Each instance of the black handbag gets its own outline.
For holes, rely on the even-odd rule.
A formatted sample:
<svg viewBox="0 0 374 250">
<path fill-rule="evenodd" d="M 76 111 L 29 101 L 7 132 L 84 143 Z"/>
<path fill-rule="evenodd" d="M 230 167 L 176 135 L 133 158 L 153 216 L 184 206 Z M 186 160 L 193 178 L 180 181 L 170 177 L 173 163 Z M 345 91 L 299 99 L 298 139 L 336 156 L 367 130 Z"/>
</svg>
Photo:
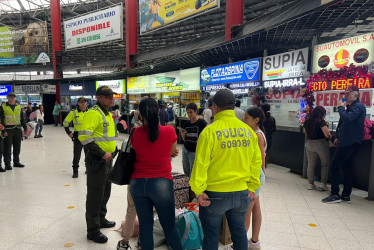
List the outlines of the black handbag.
<svg viewBox="0 0 374 250">
<path fill-rule="evenodd" d="M 134 169 L 134 164 L 136 160 L 136 154 L 135 150 L 131 147 L 130 142 L 132 138 L 134 130 L 134 128 L 131 132 L 125 148 L 124 151 L 120 151 L 117 158 L 112 170 L 109 175 L 108 177 L 108 181 L 118 185 L 127 185 L 130 183 L 130 179 Z M 130 146 L 130 152 L 127 151 Z"/>
</svg>

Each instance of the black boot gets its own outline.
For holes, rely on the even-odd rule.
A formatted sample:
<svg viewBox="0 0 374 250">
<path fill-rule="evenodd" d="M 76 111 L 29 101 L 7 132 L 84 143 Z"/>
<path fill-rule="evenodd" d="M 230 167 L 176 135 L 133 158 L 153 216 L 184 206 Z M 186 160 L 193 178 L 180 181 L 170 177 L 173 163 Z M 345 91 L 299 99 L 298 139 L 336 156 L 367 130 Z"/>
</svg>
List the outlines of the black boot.
<svg viewBox="0 0 374 250">
<path fill-rule="evenodd" d="M 6 169 L 5 169 L 0 166 L 0 172 L 6 172 Z"/>
<path fill-rule="evenodd" d="M 78 178 L 78 172 L 73 172 L 72 178 Z"/>
<path fill-rule="evenodd" d="M 10 164 L 6 164 L 5 167 L 6 170 L 12 170 L 12 168 Z"/>
<path fill-rule="evenodd" d="M 14 163 L 14 167 L 21 168 L 25 167 L 25 165 L 19 162 L 18 163 Z"/>
</svg>

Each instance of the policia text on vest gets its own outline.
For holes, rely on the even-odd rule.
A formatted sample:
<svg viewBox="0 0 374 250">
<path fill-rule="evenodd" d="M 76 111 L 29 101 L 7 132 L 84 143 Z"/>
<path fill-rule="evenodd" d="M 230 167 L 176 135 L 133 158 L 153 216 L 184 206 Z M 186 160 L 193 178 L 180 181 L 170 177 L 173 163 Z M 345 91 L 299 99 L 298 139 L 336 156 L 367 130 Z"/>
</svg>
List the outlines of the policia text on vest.
<svg viewBox="0 0 374 250">
<path fill-rule="evenodd" d="M 79 141 L 78 136 L 78 132 L 82 130 L 82 124 L 84 116 L 87 111 L 87 101 L 83 98 L 79 98 L 78 105 L 79 105 L 76 110 L 73 110 L 69 112 L 69 113 L 63 122 L 63 125 L 67 134 L 73 141 L 73 155 L 74 153 L 72 166 L 73 170 L 73 178 L 77 178 L 78 176 L 79 162 L 80 162 L 81 154 L 83 146 L 81 142 Z M 74 128 L 74 133 L 70 131 L 69 126 L 69 125 L 72 121 L 73 122 Z M 84 148 L 85 157 L 86 156 L 88 149 Z M 82 106 L 83 110 L 80 110 Z"/>
</svg>

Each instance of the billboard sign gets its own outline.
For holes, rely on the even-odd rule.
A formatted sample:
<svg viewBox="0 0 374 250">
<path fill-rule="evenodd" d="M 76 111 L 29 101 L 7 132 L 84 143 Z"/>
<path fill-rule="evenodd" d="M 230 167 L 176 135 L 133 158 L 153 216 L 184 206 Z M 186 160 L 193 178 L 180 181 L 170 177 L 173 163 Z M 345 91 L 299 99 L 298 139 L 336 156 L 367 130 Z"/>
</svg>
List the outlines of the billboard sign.
<svg viewBox="0 0 374 250">
<path fill-rule="evenodd" d="M 12 92 L 12 86 L 10 85 L 0 85 L 0 97 L 4 98 L 5 97 L 11 92 Z"/>
<path fill-rule="evenodd" d="M 49 49 L 49 42 L 48 35 L 47 26 L 45 22 L 35 22 L 25 26 L 20 27 L 0 26 L 0 65 L 13 65 L 22 64 L 45 63 L 50 62 L 50 59 L 48 55 Z"/>
<path fill-rule="evenodd" d="M 219 66 L 201 70 L 201 77 L 200 82 L 201 86 L 204 86 L 214 84 L 225 84 L 241 82 L 258 81 L 260 80 L 261 60 L 259 58 L 255 59 Z"/>
<path fill-rule="evenodd" d="M 177 92 L 184 91 L 195 91 L 200 90 L 200 84 L 199 80 L 200 76 L 200 67 L 188 69 L 183 70 L 157 74 L 145 76 L 136 77 L 132 77 L 128 78 L 127 89 L 127 94 L 155 93 Z"/>
<path fill-rule="evenodd" d="M 123 8 L 122 4 L 117 6 L 72 19 L 63 21 L 64 29 L 65 43 L 66 49 L 70 49 L 82 47 L 115 40 L 123 40 Z"/>
<path fill-rule="evenodd" d="M 14 93 L 17 94 L 40 94 L 41 92 L 41 86 L 39 85 L 15 85 L 14 88 Z"/>
<path fill-rule="evenodd" d="M 304 76 L 307 72 L 309 48 L 304 48 L 304 49 L 296 50 L 280 54 L 269 56 L 263 58 L 263 74 L 262 79 L 263 81 L 274 80 L 289 78 L 300 77 Z"/>
<path fill-rule="evenodd" d="M 206 10 L 214 8 L 219 8 L 220 4 L 220 0 L 140 0 L 139 3 L 140 29 L 140 33 L 143 33 L 163 27 L 171 23 L 185 19 L 203 12 L 206 13 Z"/>
<path fill-rule="evenodd" d="M 125 93 L 125 83 L 126 83 L 124 79 L 120 80 L 114 80 L 100 81 L 96 81 L 96 89 L 100 87 L 101 86 L 107 86 L 111 88 L 114 92 L 118 94 L 122 94 Z"/>
<path fill-rule="evenodd" d="M 353 37 L 314 46 L 313 53 L 313 63 L 312 72 L 316 73 L 322 69 L 337 71 L 351 64 L 358 66 L 366 64 L 370 64 L 374 59 L 374 32 Z"/>
</svg>

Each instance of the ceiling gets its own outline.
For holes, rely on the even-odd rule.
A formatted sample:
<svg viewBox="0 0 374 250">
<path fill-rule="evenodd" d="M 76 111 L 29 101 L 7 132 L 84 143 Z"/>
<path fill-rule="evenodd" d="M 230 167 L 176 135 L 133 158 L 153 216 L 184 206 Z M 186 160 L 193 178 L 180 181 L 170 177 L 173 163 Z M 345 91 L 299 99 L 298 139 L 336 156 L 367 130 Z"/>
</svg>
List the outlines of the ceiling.
<svg viewBox="0 0 374 250">
<path fill-rule="evenodd" d="M 125 40 L 108 44 L 103 44 L 81 49 L 69 50 L 63 58 L 63 70 L 70 70 L 82 69 L 87 67 L 87 62 L 91 62 L 94 67 L 112 67 L 116 72 L 91 78 L 111 78 L 155 73 L 197 66 L 209 66 L 227 63 L 231 60 L 234 61 L 263 56 L 265 48 L 269 55 L 303 47 L 311 46 L 313 41 L 320 43 L 374 31 L 374 0 L 324 0 L 328 5 L 311 5 L 317 0 L 245 0 L 245 23 L 234 30 L 235 38 L 227 44 L 224 40 L 226 0 L 221 0 L 221 8 L 209 12 L 159 30 L 139 36 L 138 46 L 139 54 L 133 58 L 137 61 L 137 67 L 125 72 Z M 19 25 L 40 20 L 47 20 L 50 35 L 50 11 L 48 7 L 48 0 L 31 1 L 9 0 L 22 4 L 25 9 L 17 12 L 18 7 L 4 5 L 8 1 L 0 1 L 0 25 Z M 63 20 L 112 6 L 120 3 L 124 4 L 124 0 L 108 0 L 92 1 L 62 0 L 61 15 Z M 24 66 L 1 66 L 0 72 L 9 71 L 24 71 Z M 50 69 L 51 65 L 36 67 L 42 69 Z M 29 70 L 34 69 L 35 65 L 28 65 Z M 27 3 L 31 8 L 26 8 Z"/>
</svg>

